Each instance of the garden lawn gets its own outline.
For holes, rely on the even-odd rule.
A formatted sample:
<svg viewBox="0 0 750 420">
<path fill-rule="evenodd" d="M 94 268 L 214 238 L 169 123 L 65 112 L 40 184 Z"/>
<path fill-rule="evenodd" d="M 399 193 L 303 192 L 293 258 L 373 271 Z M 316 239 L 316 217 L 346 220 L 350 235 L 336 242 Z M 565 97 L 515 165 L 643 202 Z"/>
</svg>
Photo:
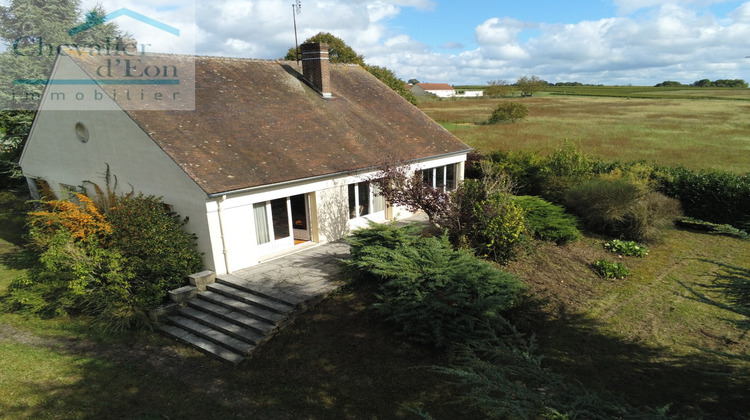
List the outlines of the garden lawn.
<svg viewBox="0 0 750 420">
<path fill-rule="evenodd" d="M 620 257 L 603 249 L 604 240 L 589 238 L 566 247 L 543 245 L 538 251 L 511 265 L 512 270 L 524 276 L 539 298 L 546 299 L 547 321 L 535 320 L 531 327 L 540 339 L 541 349 L 550 367 L 597 389 L 605 389 L 623 394 L 631 404 L 659 407 L 671 404 L 671 413 L 685 416 L 725 418 L 750 412 L 750 403 L 745 396 L 750 384 L 750 339 L 745 328 L 736 323 L 749 319 L 732 311 L 726 293 L 714 287 L 729 275 L 750 286 L 750 241 L 673 229 L 662 244 L 652 245 L 646 258 Z M 631 270 L 631 276 L 621 280 L 607 280 L 597 277 L 587 265 L 598 259 L 623 262 Z M 717 302 L 711 303 L 700 295 Z"/>
<path fill-rule="evenodd" d="M 475 413 L 463 413 L 464 405 L 452 403 L 456 391 L 431 366 L 448 364 L 446 356 L 433 349 L 416 345 L 394 334 L 394 328 L 381 324 L 367 308 L 373 301 L 374 288 L 363 283 L 339 290 L 279 333 L 246 362 L 234 368 L 150 331 L 104 336 L 91 329 L 86 318 L 44 320 L 0 312 L 0 412 L 4 419 L 150 418 L 378 419 L 417 418 L 412 409 L 428 411 L 435 419 L 476 418 Z M 750 283 L 750 242 L 675 229 L 643 259 L 618 257 L 603 249 L 604 239 L 588 237 L 567 247 L 535 242 L 536 251 L 511 264 L 508 269 L 523 276 L 540 304 L 530 304 L 513 315 L 521 329 L 537 336 L 548 367 L 593 388 L 620 393 L 633 405 L 659 407 L 671 404 L 670 412 L 680 417 L 739 418 L 750 411 L 747 391 L 750 387 L 750 337 L 735 322 L 746 319 L 720 305 L 732 305 L 722 290 L 711 286 L 730 275 Z M 0 242 L 0 297 L 10 281 L 23 271 L 18 248 L 6 238 L 18 238 L 7 227 Z M 594 274 L 589 264 L 601 258 L 625 262 L 633 274 L 624 280 L 603 280 Z M 719 301 L 718 307 L 697 294 Z"/>
</svg>

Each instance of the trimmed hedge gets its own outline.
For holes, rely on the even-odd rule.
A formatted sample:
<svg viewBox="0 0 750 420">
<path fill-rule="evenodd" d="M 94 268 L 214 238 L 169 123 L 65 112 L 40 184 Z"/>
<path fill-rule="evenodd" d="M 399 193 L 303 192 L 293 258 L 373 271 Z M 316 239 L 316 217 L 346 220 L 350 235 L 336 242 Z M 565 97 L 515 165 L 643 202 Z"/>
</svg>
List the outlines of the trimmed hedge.
<svg viewBox="0 0 750 420">
<path fill-rule="evenodd" d="M 676 198 L 680 201 L 684 212 L 687 216 L 719 224 L 729 224 L 739 228 L 747 227 L 750 222 L 750 173 L 740 175 L 714 170 L 703 170 L 696 172 L 683 167 L 670 168 L 662 166 L 656 173 L 655 179 L 659 190 L 668 196 Z"/>
</svg>

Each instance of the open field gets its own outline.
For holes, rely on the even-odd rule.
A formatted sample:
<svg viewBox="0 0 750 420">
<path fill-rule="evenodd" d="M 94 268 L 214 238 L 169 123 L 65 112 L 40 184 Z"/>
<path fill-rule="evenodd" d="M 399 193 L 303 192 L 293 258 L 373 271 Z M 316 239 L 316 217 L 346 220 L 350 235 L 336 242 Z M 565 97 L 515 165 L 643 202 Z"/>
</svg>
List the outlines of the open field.
<svg viewBox="0 0 750 420">
<path fill-rule="evenodd" d="M 335 293 L 268 342 L 255 357 L 234 369 L 155 333 L 144 332 L 102 337 L 89 328 L 85 318 L 45 320 L 0 312 L 0 412 L 4 419 L 136 418 L 141 419 L 186 418 L 341 419 L 375 419 L 418 418 L 409 408 L 421 408 L 437 419 L 478 418 L 460 411 L 466 407 L 450 402 L 454 394 L 446 379 L 429 368 L 448 363 L 447 357 L 434 349 L 417 346 L 394 334 L 391 328 L 378 322 L 366 307 L 373 302 L 373 288 L 361 283 Z M 750 242 L 675 229 L 643 259 L 623 258 L 633 275 L 625 280 L 601 280 L 588 265 L 598 258 L 617 258 L 602 248 L 603 239 L 591 237 L 565 247 L 536 242 L 535 251 L 508 266 L 509 270 L 521 275 L 541 304 L 528 306 L 517 316 L 520 329 L 537 335 L 547 366 L 596 389 L 619 393 L 632 405 L 657 407 L 672 404 L 671 412 L 681 418 L 743 418 L 750 410 L 746 393 L 750 386 L 750 336 L 735 323 L 744 318 L 732 312 L 725 289 L 713 287 L 730 276 L 750 283 Z M 23 261 L 19 261 L 20 220 L 6 217 L 0 205 L 0 219 L 6 222 L 0 233 L 0 303 L 10 281 L 23 271 Z M 694 291 L 720 302 L 723 306 L 698 298 Z"/>
<path fill-rule="evenodd" d="M 505 148 L 547 152 L 556 149 L 567 139 L 580 144 L 584 151 L 606 159 L 643 160 L 664 165 L 683 165 L 692 169 L 713 168 L 742 173 L 750 171 L 750 103 L 743 100 L 634 99 L 626 98 L 545 95 L 525 98 L 499 99 L 464 99 L 421 102 L 418 107 L 469 145 L 483 151 Z M 529 107 L 529 115 L 525 120 L 512 124 L 482 125 L 500 102 L 505 100 L 519 101 Z M 725 90 L 726 95 L 750 95 L 750 90 Z"/>
<path fill-rule="evenodd" d="M 618 97 L 639 98 L 666 99 L 726 99 L 750 101 L 750 89 L 718 88 L 703 88 L 683 86 L 679 87 L 628 86 L 549 86 L 544 89 L 543 94 L 555 95 L 578 96 Z"/>
</svg>

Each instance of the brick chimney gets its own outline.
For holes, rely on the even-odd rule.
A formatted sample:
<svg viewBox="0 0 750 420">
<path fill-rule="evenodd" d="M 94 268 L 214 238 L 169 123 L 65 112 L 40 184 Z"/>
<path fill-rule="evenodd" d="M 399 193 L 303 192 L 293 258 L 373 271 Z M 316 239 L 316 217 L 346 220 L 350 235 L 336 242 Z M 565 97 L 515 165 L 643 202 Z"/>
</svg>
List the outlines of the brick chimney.
<svg viewBox="0 0 750 420">
<path fill-rule="evenodd" d="M 302 57 L 302 67 L 304 79 L 317 90 L 325 98 L 331 98 L 329 65 L 328 46 L 326 43 L 307 43 L 300 46 Z"/>
</svg>

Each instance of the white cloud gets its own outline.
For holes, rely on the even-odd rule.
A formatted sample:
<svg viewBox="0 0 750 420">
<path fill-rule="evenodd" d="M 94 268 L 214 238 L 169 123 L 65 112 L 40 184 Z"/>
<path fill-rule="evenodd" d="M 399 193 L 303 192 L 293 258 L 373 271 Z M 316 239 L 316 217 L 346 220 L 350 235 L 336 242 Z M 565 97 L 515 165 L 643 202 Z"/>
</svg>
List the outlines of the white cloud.
<svg viewBox="0 0 750 420">
<path fill-rule="evenodd" d="M 304 0 L 302 4 L 302 13 L 296 16 L 300 42 L 322 31 L 338 36 L 363 55 L 368 63 L 389 67 L 402 79 L 455 83 L 481 83 L 496 79 L 512 81 L 523 75 L 536 75 L 550 81 L 579 81 L 589 83 L 654 83 L 666 80 L 689 82 L 703 78 L 749 78 L 750 67 L 748 37 L 750 30 L 750 1 L 740 5 L 725 17 L 716 17 L 706 11 L 708 5 L 722 3 L 727 0 L 612 0 L 620 15 L 570 24 L 536 23 L 500 16 L 484 18 L 474 29 L 474 40 L 456 37 L 458 42 L 441 41 L 441 45 L 428 45 L 411 36 L 409 27 L 395 27 L 391 22 L 407 8 L 428 11 L 436 8 L 436 0 Z M 175 22 L 195 39 L 195 50 L 198 54 L 263 58 L 280 58 L 294 43 L 291 2 L 282 0 L 233 0 L 197 3 L 197 11 L 191 15 L 186 9 L 169 7 L 176 0 L 103 0 L 102 5 L 109 11 L 127 7 L 166 23 Z M 133 27 L 145 33 L 135 36 L 175 49 L 166 36 L 122 19 L 117 21 L 126 29 Z M 84 0 L 84 8 L 93 6 L 98 0 Z"/>
<path fill-rule="evenodd" d="M 510 18 L 491 18 L 479 25 L 475 30 L 476 39 L 487 58 L 503 60 L 512 60 L 528 58 L 528 54 L 524 49 L 519 42 L 518 37 L 521 32 L 527 29 L 531 29 L 535 25 Z"/>
<path fill-rule="evenodd" d="M 728 2 L 729 0 L 658 0 L 614 0 L 614 3 L 620 14 L 630 14 L 645 9 L 667 5 L 673 5 L 683 7 L 702 7 L 704 8 L 710 5 L 724 3 Z"/>
</svg>

